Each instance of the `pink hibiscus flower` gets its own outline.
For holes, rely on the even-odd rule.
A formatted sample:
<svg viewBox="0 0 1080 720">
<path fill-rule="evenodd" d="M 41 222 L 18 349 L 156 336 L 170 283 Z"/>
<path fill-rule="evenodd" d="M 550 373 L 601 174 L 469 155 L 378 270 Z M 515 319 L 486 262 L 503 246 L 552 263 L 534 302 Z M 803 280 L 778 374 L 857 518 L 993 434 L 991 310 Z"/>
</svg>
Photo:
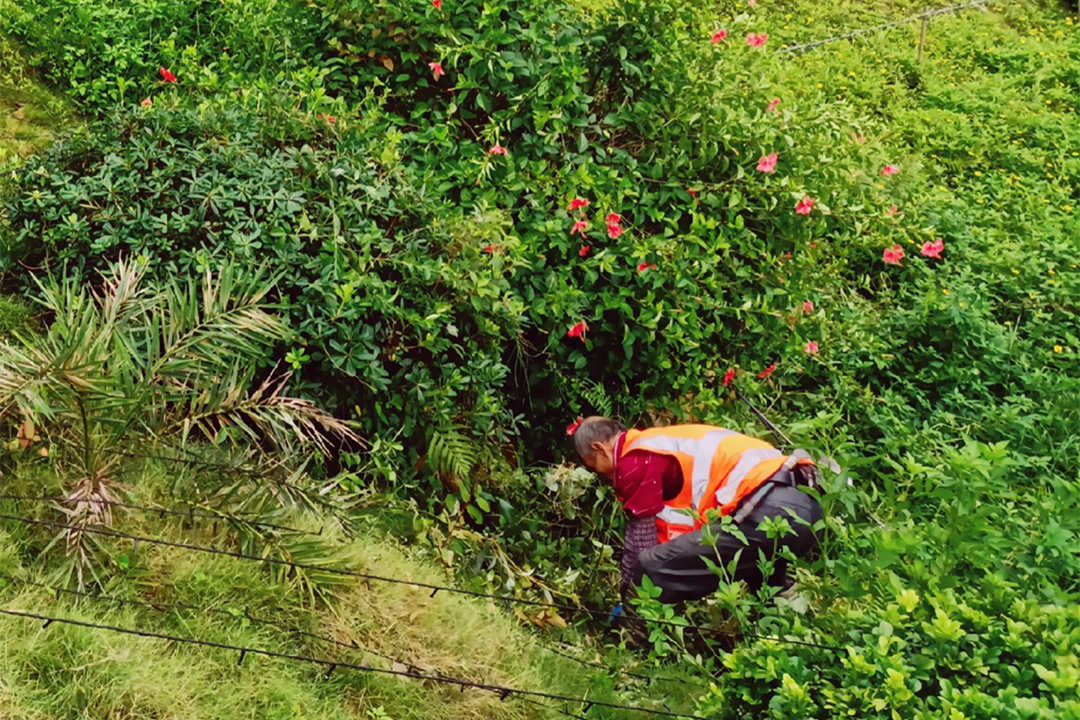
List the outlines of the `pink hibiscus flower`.
<svg viewBox="0 0 1080 720">
<path fill-rule="evenodd" d="M 807 215 L 810 214 L 816 201 L 811 196 L 805 196 L 795 205 L 795 214 Z"/>
<path fill-rule="evenodd" d="M 437 80 L 441 76 L 446 74 L 440 62 L 434 61 L 436 62 L 429 62 L 428 65 L 432 72 L 434 80 Z"/>
<path fill-rule="evenodd" d="M 944 243 L 942 238 L 938 238 L 931 242 L 925 242 L 921 248 L 921 254 L 931 258 L 940 259 L 940 255 L 944 247 Z"/>
<path fill-rule="evenodd" d="M 883 252 L 883 262 L 887 264 L 901 265 L 901 260 L 905 255 L 904 251 L 899 244 L 895 244 L 890 248 L 886 248 Z"/>
<path fill-rule="evenodd" d="M 899 168 L 890 164 L 886 164 L 880 173 L 884 176 L 890 176 L 899 173 Z"/>
<path fill-rule="evenodd" d="M 748 46 L 755 47 L 760 47 L 766 43 L 768 36 L 766 33 L 756 34 L 758 33 L 748 33 L 746 40 Z"/>
<path fill-rule="evenodd" d="M 777 97 L 772 99 L 768 104 L 765 111 L 766 113 L 771 112 L 777 107 L 780 102 L 780 98 Z"/>
<path fill-rule="evenodd" d="M 504 147 L 496 143 L 486 152 L 491 155 L 506 155 L 507 151 Z"/>
<path fill-rule="evenodd" d="M 819 347 L 817 341 L 809 341 L 804 347 L 804 352 L 811 355 L 816 355 L 819 351 Z"/>
<path fill-rule="evenodd" d="M 778 158 L 778 153 L 772 153 L 760 158 L 756 169 L 760 172 L 765 173 L 774 173 Z"/>
</svg>

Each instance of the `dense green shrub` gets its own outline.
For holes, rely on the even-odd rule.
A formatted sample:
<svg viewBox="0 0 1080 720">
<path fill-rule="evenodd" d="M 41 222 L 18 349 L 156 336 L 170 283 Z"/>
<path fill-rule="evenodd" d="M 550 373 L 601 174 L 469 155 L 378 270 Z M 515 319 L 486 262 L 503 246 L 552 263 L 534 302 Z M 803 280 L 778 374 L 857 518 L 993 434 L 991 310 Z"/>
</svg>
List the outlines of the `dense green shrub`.
<svg viewBox="0 0 1080 720">
<path fill-rule="evenodd" d="M 308 67 L 320 26 L 303 4 L 282 0 L 262 0 L 258 2 L 203 2 L 183 4 L 149 0 L 87 4 L 73 0 L 47 0 L 30 3 L 1 0 L 0 33 L 18 38 L 31 53 L 31 60 L 45 79 L 70 93 L 87 111 L 98 112 L 139 102 L 167 83 L 159 68 L 168 69 L 181 86 L 212 89 L 248 86 L 255 77 L 271 78 Z"/>
<path fill-rule="evenodd" d="M 786 58 L 770 51 L 842 30 L 848 16 L 876 22 L 865 2 L 814 8 L 792 1 L 754 9 L 634 1 L 587 9 L 559 4 L 339 1 L 298 5 L 289 43 L 306 43 L 303 62 L 245 35 L 254 63 L 243 72 L 176 35 L 180 84 L 155 92 L 151 109 L 133 108 L 141 93 L 124 93 L 125 110 L 10 175 L 3 204 L 10 221 L 2 263 L 101 265 L 121 252 L 146 255 L 160 275 L 189 273 L 229 257 L 269 263 L 284 273 L 279 301 L 299 340 L 273 355 L 300 370 L 302 390 L 356 416 L 374 447 L 354 461 L 413 503 L 411 529 L 478 586 L 537 587 L 602 603 L 611 578 L 620 515 L 610 496 L 567 470 L 527 467 L 564 454 L 562 430 L 573 415 L 599 411 L 639 423 L 698 418 L 764 434 L 719 380 L 728 367 L 738 368 L 735 383 L 797 441 L 830 451 L 847 469 L 826 497 L 827 533 L 807 616 L 789 608 L 749 615 L 750 601 L 730 589 L 687 614 L 698 619 L 728 601 L 767 629 L 853 647 L 839 664 L 805 652 L 754 643 L 736 654 L 702 711 L 783 716 L 888 715 L 905 703 L 926 715 L 1009 716 L 1012 699 L 1021 717 L 1073 713 L 1068 625 L 1080 578 L 1075 554 L 1080 380 L 1075 373 L 1080 138 L 1075 120 L 1077 46 L 1072 23 L 1033 6 L 933 20 L 922 65 L 912 58 L 917 25 Z M 1023 646 L 1009 623 L 1030 623 L 1044 602 L 1051 647 Z M 692 665 L 701 659 L 673 641 L 656 653 Z M 945 245 L 940 259 L 919 253 L 935 237 Z M 768 44 L 751 48 L 744 36 L 766 30 Z M 890 265 L 882 251 L 897 244 L 906 254 Z M 817 199 L 808 215 L 794 213 L 804 195 Z M 927 600 L 899 612 L 901 593 Z M 584 320 L 590 328 L 579 339 L 566 332 Z M 777 152 L 775 173 L 756 167 Z M 896 13 L 922 8 L 904 0 Z"/>
</svg>

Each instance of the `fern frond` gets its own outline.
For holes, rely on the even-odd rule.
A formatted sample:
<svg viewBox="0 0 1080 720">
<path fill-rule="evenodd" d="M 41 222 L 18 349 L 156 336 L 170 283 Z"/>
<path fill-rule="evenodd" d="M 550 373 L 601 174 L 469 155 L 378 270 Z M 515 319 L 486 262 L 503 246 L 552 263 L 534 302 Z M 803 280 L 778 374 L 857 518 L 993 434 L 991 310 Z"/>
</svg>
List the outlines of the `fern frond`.
<svg viewBox="0 0 1080 720">
<path fill-rule="evenodd" d="M 609 417 L 613 415 L 613 404 L 611 398 L 602 384 L 597 381 L 587 381 L 580 394 L 583 399 L 593 408 L 594 414 Z"/>
<path fill-rule="evenodd" d="M 460 428 L 452 427 L 445 431 L 434 431 L 429 445 L 427 457 L 428 462 L 435 471 L 456 478 L 465 478 L 475 465 L 479 456 L 477 444 L 460 432 Z"/>
</svg>

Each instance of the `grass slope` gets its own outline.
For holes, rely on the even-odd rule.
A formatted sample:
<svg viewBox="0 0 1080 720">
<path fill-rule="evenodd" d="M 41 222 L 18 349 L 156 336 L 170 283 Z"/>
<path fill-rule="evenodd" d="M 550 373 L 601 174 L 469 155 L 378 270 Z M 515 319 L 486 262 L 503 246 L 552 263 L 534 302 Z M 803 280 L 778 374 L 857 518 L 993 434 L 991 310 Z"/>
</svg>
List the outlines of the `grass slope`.
<svg viewBox="0 0 1080 720">
<path fill-rule="evenodd" d="M 543 649 L 538 639 L 492 602 L 408 586 L 352 581 L 340 586 L 331 607 L 304 605 L 291 577 L 277 577 L 258 563 L 150 545 L 133 552 L 129 542 L 106 542 L 106 552 L 117 560 L 101 594 L 137 602 L 194 605 L 205 611 L 155 608 L 55 593 L 30 583 L 49 583 L 42 570 L 55 552 L 32 558 L 19 552 L 42 534 L 9 520 L 0 532 L 0 604 L 5 608 L 275 651 L 351 662 L 389 670 L 415 670 L 471 681 L 619 701 L 615 694 L 596 689 L 582 667 Z M 163 641 L 62 624 L 43 628 L 39 622 L 4 615 L 0 620 L 0 695 L 6 718 L 256 718 L 325 719 L 522 718 L 555 716 L 536 705 L 454 685 L 342 670 L 325 679 L 326 666 L 249 655 L 240 666 L 236 652 Z M 327 536 L 347 566 L 386 576 L 440 584 L 449 582 L 445 572 L 410 556 L 390 538 L 373 531 L 352 540 Z M 237 549 L 227 533 L 197 522 L 192 526 L 119 510 L 114 527 L 122 531 L 189 543 Z M 16 493 L 50 483 L 36 470 L 17 478 L 7 474 L 3 487 Z M 168 477 L 158 469 L 146 469 L 130 486 L 141 495 Z M 2 513 L 52 517 L 45 509 L 6 501 Z M 289 630 L 296 629 L 364 647 L 356 651 Z M 288 522 L 316 529 L 317 519 L 292 518 Z M 280 624 L 276 627 L 249 621 L 248 615 Z"/>
<path fill-rule="evenodd" d="M 37 81 L 22 52 L 10 39 L 0 36 L 0 163 L 27 156 L 41 149 L 48 143 L 55 131 L 71 126 L 73 118 L 68 102 L 62 97 L 51 92 Z"/>
</svg>

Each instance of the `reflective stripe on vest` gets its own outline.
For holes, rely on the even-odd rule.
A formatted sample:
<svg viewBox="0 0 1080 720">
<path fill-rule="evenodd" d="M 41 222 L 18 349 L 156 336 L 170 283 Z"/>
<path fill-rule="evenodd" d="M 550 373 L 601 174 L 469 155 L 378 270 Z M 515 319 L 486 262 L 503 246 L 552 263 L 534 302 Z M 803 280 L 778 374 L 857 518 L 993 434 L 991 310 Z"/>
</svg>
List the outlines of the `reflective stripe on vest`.
<svg viewBox="0 0 1080 720">
<path fill-rule="evenodd" d="M 700 507 L 702 499 L 711 479 L 710 471 L 712 462 L 721 441 L 729 436 L 738 434 L 733 431 L 721 428 L 710 428 L 698 438 L 669 435 L 658 435 L 630 440 L 624 445 L 624 454 L 630 450 L 641 449 L 678 456 L 688 456 L 691 461 L 691 507 Z M 682 426 L 686 427 L 708 427 L 706 426 Z M 690 518 L 683 516 L 684 522 Z M 680 464 L 684 464 L 681 457 Z"/>
<path fill-rule="evenodd" d="M 646 450 L 675 457 L 679 461 L 683 477 L 683 486 L 676 497 L 666 501 L 656 518 L 658 540 L 662 543 L 704 525 L 704 512 L 717 507 L 724 514 L 732 512 L 740 499 L 752 491 L 780 468 L 786 456 L 763 441 L 725 429 L 706 425 L 678 425 L 641 431 L 629 430 L 623 446 L 622 455 L 635 450 Z"/>
</svg>

